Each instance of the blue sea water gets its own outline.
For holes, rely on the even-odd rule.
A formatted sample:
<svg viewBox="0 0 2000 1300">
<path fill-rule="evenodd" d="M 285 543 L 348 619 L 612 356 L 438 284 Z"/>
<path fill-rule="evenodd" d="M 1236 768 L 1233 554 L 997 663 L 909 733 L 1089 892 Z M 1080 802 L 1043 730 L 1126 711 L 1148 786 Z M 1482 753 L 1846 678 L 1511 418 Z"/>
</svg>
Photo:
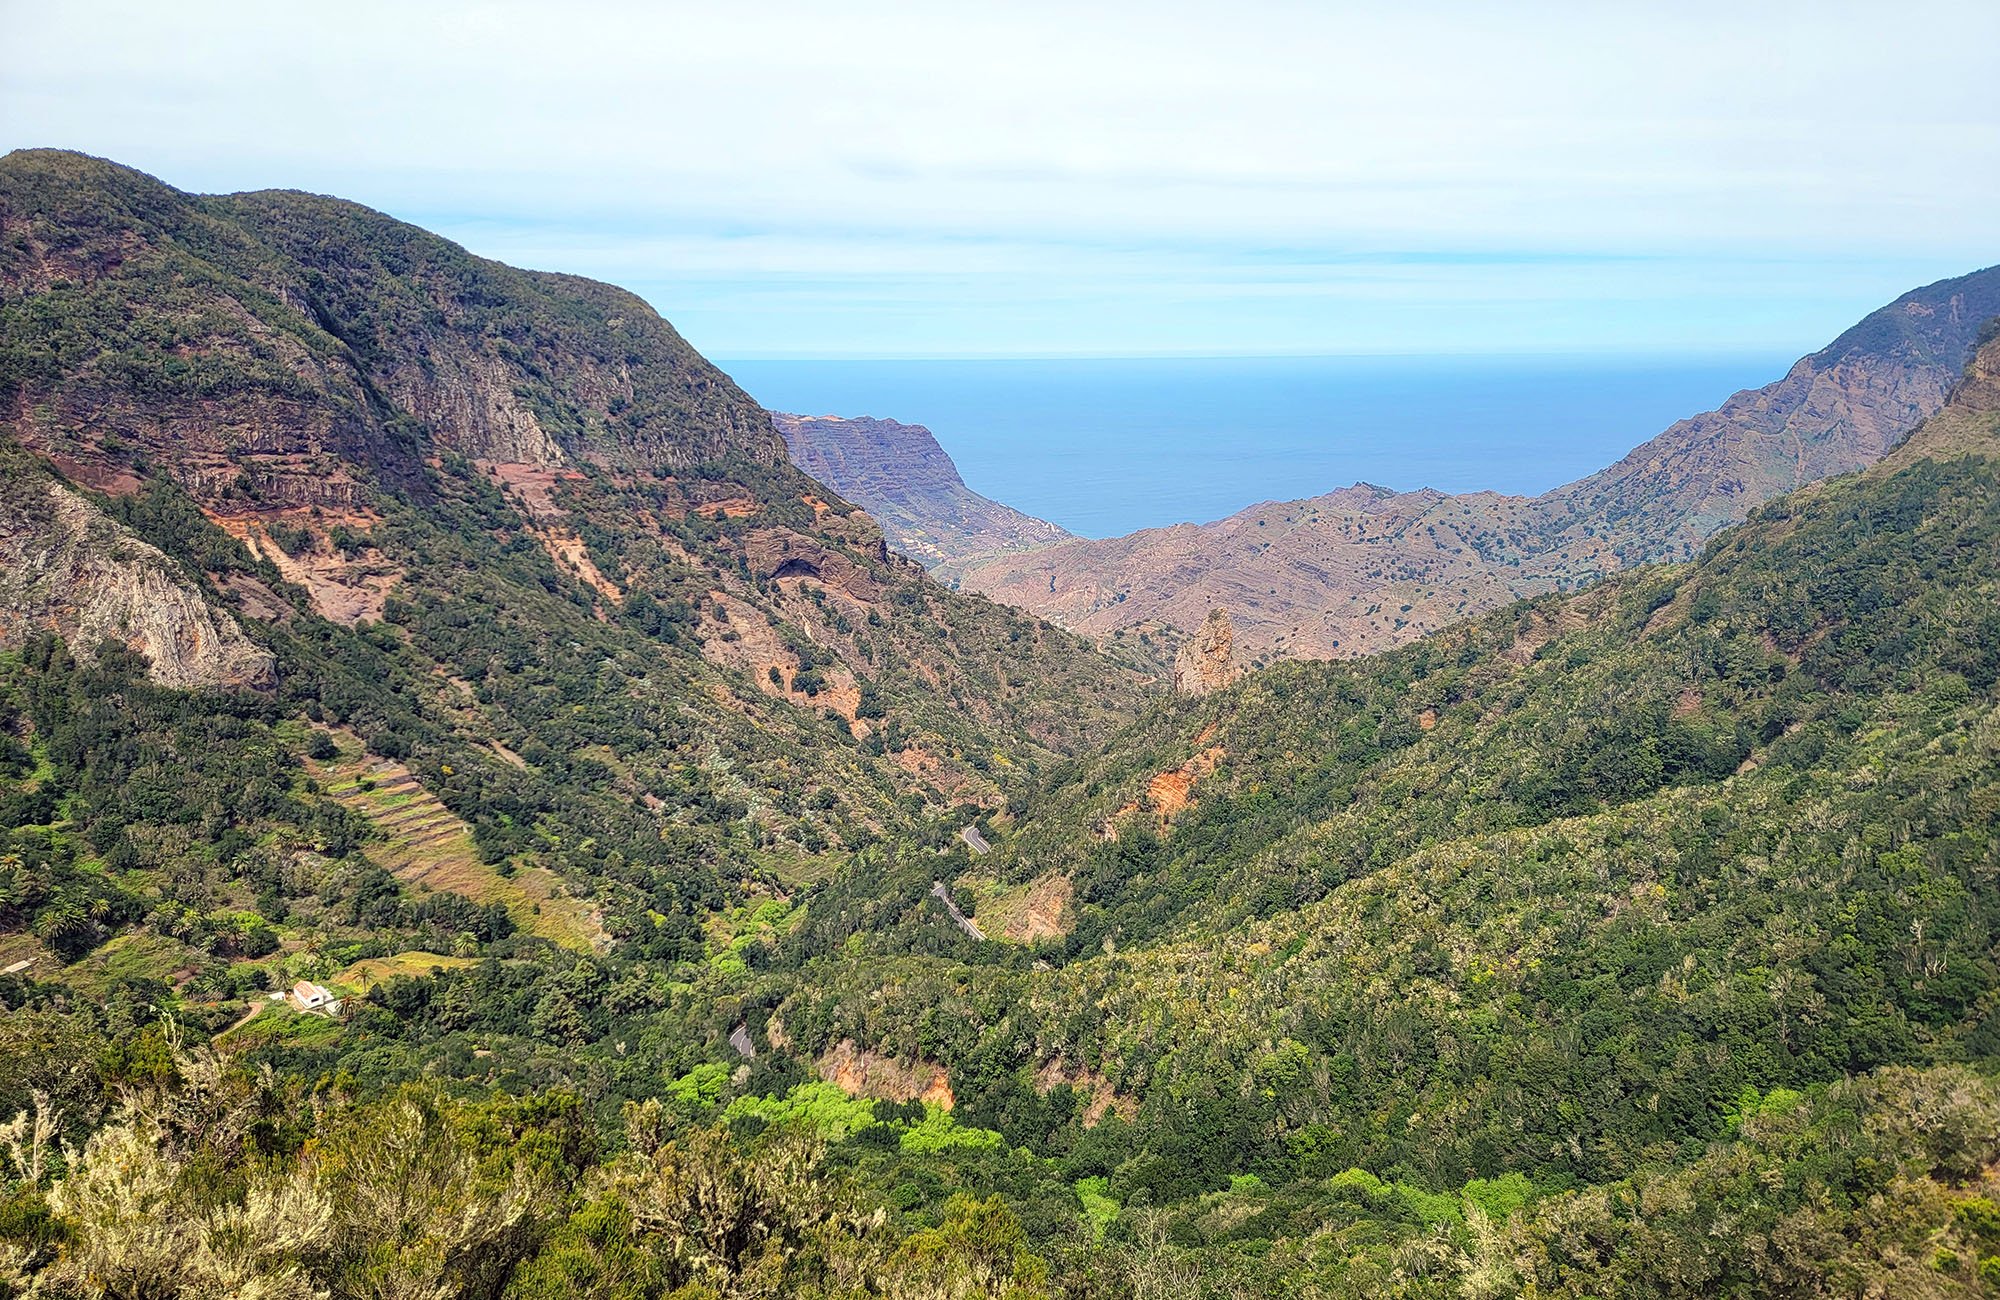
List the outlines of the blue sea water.
<svg viewBox="0 0 2000 1300">
<path fill-rule="evenodd" d="M 1012 360 L 743 360 L 719 364 L 768 409 L 798 413 L 891 418 L 930 427 L 974 490 L 1086 536 L 1100 537 L 1179 522 L 1213 520 L 1260 501 L 1304 498 L 1363 480 L 1399 489 L 1480 490 L 1533 494 L 1589 474 L 1685 416 L 1712 409 L 1737 390 L 1780 378 L 1791 360 L 1771 355 L 1675 359 L 1508 357 L 1362 357 Z"/>
</svg>

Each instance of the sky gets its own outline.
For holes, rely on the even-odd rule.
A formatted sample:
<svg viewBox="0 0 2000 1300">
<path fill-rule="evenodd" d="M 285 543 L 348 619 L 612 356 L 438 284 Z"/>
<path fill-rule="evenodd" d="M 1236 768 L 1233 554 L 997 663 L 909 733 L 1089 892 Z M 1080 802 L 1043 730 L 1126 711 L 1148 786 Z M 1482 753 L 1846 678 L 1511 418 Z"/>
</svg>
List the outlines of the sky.
<svg viewBox="0 0 2000 1300">
<path fill-rule="evenodd" d="M 348 0 L 336 5 L 0 0 L 0 147 L 62 146 L 110 156 L 192 191 L 303 188 L 360 200 L 515 264 L 587 274 L 636 289 L 715 358 L 1537 353 L 1802 354 L 1909 287 L 2000 261 L 2000 9 L 1993 0 L 1496 3 L 1065 3 L 484 3 Z"/>
</svg>

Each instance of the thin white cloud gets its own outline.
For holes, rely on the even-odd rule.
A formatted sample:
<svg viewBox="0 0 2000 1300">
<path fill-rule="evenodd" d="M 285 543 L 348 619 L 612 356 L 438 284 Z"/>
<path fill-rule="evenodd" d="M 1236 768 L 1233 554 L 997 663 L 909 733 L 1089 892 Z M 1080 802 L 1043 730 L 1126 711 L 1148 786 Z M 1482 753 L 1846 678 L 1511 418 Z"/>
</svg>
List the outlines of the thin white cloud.
<svg viewBox="0 0 2000 1300">
<path fill-rule="evenodd" d="M 0 73 L 0 143 L 76 146 L 145 167 L 189 188 L 307 187 L 340 193 L 455 231 L 486 252 L 648 285 L 668 307 L 698 296 L 697 341 L 741 351 L 776 337 L 766 303 L 773 276 L 848 285 L 856 316 L 826 343 L 914 351 L 943 334 L 977 350 L 1082 346 L 1060 320 L 983 311 L 1003 291 L 1069 301 L 1075 286 L 1131 294 L 1123 314 L 1134 337 L 1158 338 L 1157 304 L 1179 284 L 1207 310 L 1239 274 L 1241 311 L 1181 324 L 1180 345 L 1219 347 L 1270 296 L 1309 297 L 1337 278 L 1309 269 L 1357 255 L 1418 252 L 1599 254 L 1596 275 L 1484 274 L 1473 297 L 1512 293 L 1525 311 L 1570 293 L 1530 336 L 1573 343 L 1608 335 L 1661 345 L 1763 321 L 1740 277 L 1696 275 L 1710 296 L 1692 305 L 1632 254 L 1795 266 L 1752 281 L 1825 305 L 1800 268 L 1868 264 L 1836 298 L 1843 313 L 1882 294 L 1888 270 L 1945 273 L 2000 259 L 2000 6 L 1985 0 L 1860 4 L 1288 4 L 891 4 L 349 3 L 337 6 L 0 1 L 13 55 Z M 1273 317 L 1252 333 L 1367 342 L 1350 293 L 1322 293 L 1326 317 Z M 1392 274 L 1400 291 L 1429 294 L 1437 346 L 1463 345 L 1449 312 L 1469 276 Z M 929 294 L 922 320 L 871 310 L 871 276 Z M 1256 249 L 1292 248 L 1298 265 L 1275 273 Z M 1669 303 L 1648 336 L 1639 301 Z M 1120 331 L 1115 301 L 1089 336 Z M 774 326 L 790 350 L 804 320 Z"/>
</svg>

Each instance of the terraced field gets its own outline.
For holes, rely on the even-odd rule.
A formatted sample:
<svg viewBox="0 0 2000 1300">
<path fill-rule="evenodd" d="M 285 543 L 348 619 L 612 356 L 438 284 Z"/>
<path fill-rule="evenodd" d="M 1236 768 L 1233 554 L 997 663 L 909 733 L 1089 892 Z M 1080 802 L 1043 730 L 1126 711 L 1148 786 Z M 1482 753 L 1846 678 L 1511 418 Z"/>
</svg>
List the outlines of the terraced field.
<svg viewBox="0 0 2000 1300">
<path fill-rule="evenodd" d="M 340 756 L 309 765 L 327 795 L 371 821 L 385 837 L 366 846 L 367 855 L 416 892 L 450 891 L 482 903 L 502 903 L 520 928 L 578 950 L 598 950 L 609 942 L 588 902 L 570 896 L 562 880 L 547 868 L 523 864 L 509 877 L 480 859 L 469 826 L 434 795 L 402 763 L 366 753 L 359 740 L 350 734 L 332 733 Z"/>
</svg>

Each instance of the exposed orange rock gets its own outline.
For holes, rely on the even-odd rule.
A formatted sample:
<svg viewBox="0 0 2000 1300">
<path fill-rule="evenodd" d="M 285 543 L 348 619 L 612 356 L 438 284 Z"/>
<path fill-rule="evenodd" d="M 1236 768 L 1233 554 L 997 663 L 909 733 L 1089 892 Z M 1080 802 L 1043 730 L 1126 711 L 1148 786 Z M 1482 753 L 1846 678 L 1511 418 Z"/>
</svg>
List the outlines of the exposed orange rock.
<svg viewBox="0 0 2000 1300">
<path fill-rule="evenodd" d="M 570 481 L 583 481 L 586 476 L 580 471 L 548 464 L 481 460 L 473 463 L 501 486 L 503 492 L 521 508 L 532 523 L 543 523 L 567 518 L 567 512 L 555 503 L 554 492 L 558 484 Z"/>
<path fill-rule="evenodd" d="M 1211 747 L 1193 757 L 1180 767 L 1156 774 L 1148 783 L 1147 799 L 1163 825 L 1192 803 L 1192 790 L 1197 781 L 1214 770 L 1225 753 L 1221 747 Z"/>
<path fill-rule="evenodd" d="M 530 532 L 540 542 L 558 568 L 578 578 L 614 604 L 622 602 L 625 592 L 596 566 L 585 543 L 568 521 L 570 516 L 555 500 L 555 491 L 561 483 L 586 480 L 582 471 L 545 463 L 477 461 L 478 467 L 500 484 L 504 493 L 520 508 Z"/>
<path fill-rule="evenodd" d="M 948 1111 L 956 1104 L 945 1068 L 926 1061 L 906 1062 L 859 1047 L 852 1039 L 842 1039 L 824 1052 L 816 1063 L 821 1078 L 840 1087 L 847 1095 L 899 1102 L 918 1100 Z"/>
<path fill-rule="evenodd" d="M 577 534 L 547 530 L 538 532 L 538 537 L 559 568 L 572 573 L 615 605 L 624 599 L 624 591 L 604 575 L 594 563 L 583 540 Z"/>
<path fill-rule="evenodd" d="M 1116 842 L 1121 823 L 1146 807 L 1153 812 L 1158 828 L 1164 832 L 1175 817 L 1193 802 L 1193 791 L 1197 782 L 1214 771 L 1226 753 L 1222 747 L 1212 746 L 1196 754 L 1179 767 L 1157 773 L 1149 779 L 1143 801 L 1123 804 L 1098 827 L 1100 838 Z M 1202 739 L 1212 735 L 1213 727 L 1203 730 Z"/>
<path fill-rule="evenodd" d="M 758 512 L 758 503 L 750 497 L 733 497 L 724 500 L 702 503 L 693 507 L 693 513 L 709 519 L 721 518 L 738 519 L 748 517 Z"/>
<path fill-rule="evenodd" d="M 337 524 L 366 527 L 374 517 L 355 513 L 331 515 L 307 509 L 234 516 L 208 514 L 211 521 L 245 545 L 252 555 L 271 563 L 286 581 L 305 589 L 316 611 L 331 621 L 347 626 L 381 619 L 388 595 L 402 577 L 402 570 L 387 563 L 381 552 L 371 547 L 350 558 L 331 546 L 327 532 Z M 289 554 L 271 538 L 270 528 L 277 523 L 305 529 L 313 538 L 311 547 L 297 555 Z"/>
</svg>

